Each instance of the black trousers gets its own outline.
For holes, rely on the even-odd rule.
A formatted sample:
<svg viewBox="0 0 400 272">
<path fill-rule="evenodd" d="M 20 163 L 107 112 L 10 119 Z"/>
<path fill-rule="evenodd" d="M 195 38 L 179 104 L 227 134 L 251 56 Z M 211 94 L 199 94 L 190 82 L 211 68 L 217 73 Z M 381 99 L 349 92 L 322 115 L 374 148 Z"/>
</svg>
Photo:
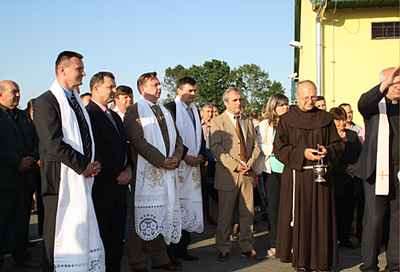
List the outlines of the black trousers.
<svg viewBox="0 0 400 272">
<path fill-rule="evenodd" d="M 180 241 L 176 244 L 172 243 L 169 245 L 167 245 L 167 249 L 169 256 L 172 252 L 173 256 L 185 255 L 188 254 L 188 250 L 187 248 L 191 240 L 191 238 L 190 233 L 185 230 L 182 230 L 182 235 Z"/>
<path fill-rule="evenodd" d="M 45 212 L 43 228 L 43 272 L 50 272 L 54 271 L 54 242 L 55 234 L 56 216 L 58 204 L 58 195 L 47 195 L 42 197 Z"/>
<path fill-rule="evenodd" d="M 0 269 L 4 264 L 4 234 L 8 225 L 9 225 L 9 229 L 12 252 L 12 258 L 18 262 L 25 262 L 31 259 L 30 254 L 31 253 L 26 247 L 26 235 L 29 228 L 30 208 L 29 210 L 30 200 L 30 189 L 28 188 L 26 180 L 19 181 L 18 187 L 13 189 L 1 189 L 0 192 Z"/>
<path fill-rule="evenodd" d="M 103 196 L 93 197 L 93 202 L 100 231 L 100 235 L 104 245 L 106 260 L 106 272 L 121 271 L 121 262 L 123 254 L 123 243 L 125 227 L 126 203 L 126 195 L 117 194 L 119 195 L 111 197 Z"/>
<path fill-rule="evenodd" d="M 387 265 L 385 271 L 399 271 L 399 180 L 397 176 L 399 169 L 399 165 L 390 165 L 389 177 L 390 183 L 389 192 L 389 196 L 375 196 L 375 172 L 368 180 L 363 181 L 365 198 L 365 206 L 363 222 L 363 236 L 361 253 L 364 264 L 360 266 L 360 271 L 379 271 L 378 262 L 378 256 L 380 252 L 385 214 L 390 213 L 389 236 L 386 253 Z"/>
<path fill-rule="evenodd" d="M 335 199 L 336 201 L 336 207 L 337 229 L 339 242 L 344 245 L 350 242 L 350 237 L 349 235 L 351 227 L 352 222 L 354 218 L 354 212 L 357 202 L 357 198 L 355 194 L 354 187 L 353 183 L 346 183 L 344 186 L 344 190 L 343 195 L 336 195 Z"/>
<path fill-rule="evenodd" d="M 278 224 L 279 205 L 280 201 L 280 193 L 282 174 L 278 173 L 272 172 L 272 174 L 263 173 L 264 177 L 267 197 L 268 203 L 268 212 L 270 227 L 269 233 L 269 237 L 271 248 L 276 248 L 276 244 Z"/>
</svg>

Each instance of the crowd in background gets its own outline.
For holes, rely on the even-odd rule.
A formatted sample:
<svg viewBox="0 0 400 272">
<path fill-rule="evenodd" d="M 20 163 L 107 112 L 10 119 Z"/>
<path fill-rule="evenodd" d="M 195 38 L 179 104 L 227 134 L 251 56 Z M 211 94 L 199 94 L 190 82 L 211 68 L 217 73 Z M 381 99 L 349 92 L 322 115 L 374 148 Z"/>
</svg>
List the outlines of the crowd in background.
<svg viewBox="0 0 400 272">
<path fill-rule="evenodd" d="M 376 271 L 380 246 L 387 246 L 387 271 L 398 271 L 398 164 L 398 130 L 399 67 L 382 70 L 379 84 L 361 97 L 358 107 L 365 120 L 364 128 L 353 122 L 353 107 L 345 102 L 328 110 L 323 96 L 316 96 L 315 83 L 303 80 L 296 87 L 297 106 L 292 107 L 284 94 L 273 94 L 262 108 L 261 119 L 256 111 L 247 116 L 243 115 L 241 90 L 235 87 L 227 88 L 223 98 L 227 110 L 221 114 L 213 103 L 204 103 L 198 111 L 194 104 L 196 96 L 196 80 L 187 76 L 178 80 L 176 100 L 165 105 L 160 104 L 161 86 L 156 73 L 145 73 L 137 81 L 141 98 L 134 103 L 132 87 L 123 85 L 117 86 L 115 76 L 109 72 L 99 72 L 90 79 L 91 92 L 78 95 L 84 72 L 82 55 L 67 51 L 60 54 L 56 62 L 56 80 L 49 91 L 29 101 L 25 112 L 17 108 L 21 94 L 17 82 L 0 81 L 1 134 L 0 139 L 0 203 L 4 205 L 0 212 L 0 249 L 0 271 L 3 272 L 4 254 L 12 252 L 15 267 L 43 267 L 45 272 L 68 265 L 101 271 L 119 271 L 124 247 L 129 250 L 131 268 L 137 272 L 146 272 L 146 241 L 151 243 L 149 253 L 153 268 L 176 270 L 184 268 L 180 260 L 199 261 L 199 257 L 189 254 L 190 233 L 203 231 L 203 215 L 210 224 L 217 224 L 216 242 L 220 261 L 227 262 L 232 247 L 230 239 L 239 241 L 242 256 L 254 260 L 263 259 L 253 249 L 253 230 L 254 214 L 259 213 L 261 220 L 268 222 L 269 242 L 265 247 L 268 257 L 291 263 L 296 271 L 330 271 L 338 262 L 337 250 L 343 247 L 355 249 L 362 248 L 362 271 Z M 43 263 L 29 257 L 29 216 L 34 206 L 38 215 L 38 232 L 44 239 Z M 316 165 L 327 166 L 327 173 L 319 183 L 313 180 L 317 177 L 312 172 Z M 380 177 L 387 181 L 383 189 L 377 189 Z M 383 167 L 376 162 L 386 157 Z"/>
</svg>

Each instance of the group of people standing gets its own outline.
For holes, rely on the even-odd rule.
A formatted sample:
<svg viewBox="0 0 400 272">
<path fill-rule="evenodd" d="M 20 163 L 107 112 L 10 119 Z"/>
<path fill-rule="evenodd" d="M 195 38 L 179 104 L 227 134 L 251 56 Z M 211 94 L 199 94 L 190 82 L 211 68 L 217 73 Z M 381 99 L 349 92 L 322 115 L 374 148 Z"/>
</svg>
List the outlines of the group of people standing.
<svg viewBox="0 0 400 272">
<path fill-rule="evenodd" d="M 307 80 L 298 83 L 296 87 L 297 106 L 288 112 L 285 96 L 278 94 L 273 95 L 266 106 L 266 114 L 269 119 L 260 123 L 259 130 L 259 140 L 262 151 L 266 158 L 263 174 L 268 197 L 269 219 L 271 228 L 269 236 L 271 245 L 268 255 L 280 258 L 282 262 L 291 262 L 296 271 L 330 271 L 331 267 L 338 264 L 338 246 L 356 247 L 350 240 L 349 235 L 357 200 L 354 192 L 361 190 L 363 200 L 361 204 L 364 209 L 357 216 L 362 218 L 363 234 L 361 253 L 364 262 L 360 267 L 360 271 L 379 271 L 378 258 L 382 243 L 386 244 L 387 271 L 399 271 L 399 220 L 398 213 L 399 203 L 398 136 L 399 67 L 384 69 L 380 76 L 381 83 L 360 97 L 358 107 L 365 120 L 365 130 L 353 123 L 351 105 L 345 104 L 332 108 L 327 114 L 325 101 L 316 96 L 316 87 L 314 83 Z M 323 165 L 327 167 L 327 172 L 323 177 L 325 182 L 317 182 L 313 169 L 315 165 Z M 362 228 L 360 223 L 357 228 L 360 243 Z M 317 100 L 321 101 L 318 105 L 322 110 L 316 108 Z"/>
<path fill-rule="evenodd" d="M 2 178 L 0 184 L 0 236 L 9 225 L 15 267 L 43 267 L 43 271 L 120 271 L 126 225 L 129 230 L 129 264 L 135 272 L 147 272 L 146 245 L 150 241 L 148 253 L 154 269 L 179 270 L 183 268 L 179 260 L 198 261 L 199 257 L 189 254 L 190 232 L 203 232 L 202 186 L 219 203 L 216 242 L 219 261 L 228 262 L 232 246 L 230 238 L 232 217 L 236 209 L 240 226 L 239 244 L 242 256 L 251 260 L 263 259 L 255 251 L 253 245 L 254 200 L 253 189 L 256 185 L 255 170 L 261 167 L 267 195 L 271 246 L 267 256 L 280 258 L 282 262 L 291 262 L 296 271 L 328 271 L 338 263 L 338 240 L 343 245 L 348 242 L 350 214 L 348 206 L 355 207 L 348 196 L 354 189 L 352 179 L 358 176 L 362 181 L 365 195 L 364 232 L 370 239 L 363 239 L 362 254 L 364 263 L 360 269 L 364 271 L 376 271 L 385 215 L 390 218 L 387 248 L 387 271 L 398 271 L 398 186 L 399 144 L 398 131 L 399 67 L 384 70 L 381 83 L 361 97 L 358 107 L 365 120 L 365 143 L 362 149 L 356 134 L 345 129 L 346 111 L 341 107 L 331 109 L 330 113 L 316 108 L 316 85 L 307 79 L 296 85 L 297 106 L 289 111 L 288 98 L 281 94 L 273 94 L 265 108 L 265 120 L 260 123 L 257 132 L 252 121 L 242 113 L 243 96 L 239 88 L 229 87 L 222 96 L 226 111 L 220 115 L 214 114 L 214 106 L 208 102 L 202 107 L 201 116 L 195 105 L 197 81 L 189 76 L 178 80 L 176 100 L 165 105 L 160 104 L 161 85 L 156 72 L 145 73 L 136 81 L 141 97 L 133 106 L 132 90 L 126 86 L 117 87 L 114 75 L 109 72 L 99 72 L 90 79 L 91 98 L 84 104 L 78 92 L 85 74 L 82 54 L 64 50 L 56 59 L 56 79 L 49 89 L 35 100 L 32 120 L 27 113 L 18 109 L 20 93 L 18 85 L 11 81 L 0 81 L 0 166 Z M 43 263 L 32 260 L 24 243 L 28 231 L 30 190 L 34 188 L 33 167 L 40 158 L 41 191 L 45 213 L 43 235 L 44 248 Z M 316 182 L 313 169 L 316 164 L 327 166 L 324 182 Z M 211 174 L 207 174 L 206 187 L 202 182 L 201 166 L 206 160 Z M 3 272 L 4 255 L 0 252 L 0 271 Z M 113 100 L 117 107 L 111 110 L 108 106 Z"/>
</svg>

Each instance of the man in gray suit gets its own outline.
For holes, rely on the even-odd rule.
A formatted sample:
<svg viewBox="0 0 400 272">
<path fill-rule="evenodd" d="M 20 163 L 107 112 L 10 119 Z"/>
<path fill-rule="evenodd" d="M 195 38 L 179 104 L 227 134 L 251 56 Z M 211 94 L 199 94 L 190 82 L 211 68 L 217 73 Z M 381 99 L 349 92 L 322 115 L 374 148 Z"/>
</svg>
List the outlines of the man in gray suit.
<svg viewBox="0 0 400 272">
<path fill-rule="evenodd" d="M 216 160 L 215 187 L 218 191 L 219 201 L 219 214 L 216 241 L 217 248 L 220 253 L 218 257 L 219 261 L 228 261 L 232 245 L 229 237 L 233 211 L 237 197 L 239 200 L 239 210 L 240 216 L 239 220 L 241 231 L 239 242 L 242 252 L 242 256 L 255 260 L 262 259 L 254 250 L 253 246 L 254 242 L 253 231 L 254 208 L 253 189 L 255 186 L 255 175 L 252 168 L 260 153 L 260 151 L 254 126 L 252 121 L 241 113 L 242 107 L 242 93 L 237 87 L 229 87 L 222 96 L 227 110 L 221 115 L 211 119 L 210 146 L 211 152 Z"/>
<path fill-rule="evenodd" d="M 0 272 L 3 272 L 4 259 L 3 242 L 4 232 L 9 224 L 12 252 L 12 256 L 14 260 L 13 266 L 28 267 L 40 267 L 42 263 L 31 260 L 30 252 L 26 247 L 26 234 L 28 233 L 30 213 L 30 195 L 31 189 L 35 188 L 35 184 L 33 166 L 39 158 L 38 149 L 38 140 L 35 128 L 32 121 L 27 113 L 17 108 L 20 98 L 20 91 L 19 87 L 14 81 L 0 81 L 0 188 Z"/>
</svg>

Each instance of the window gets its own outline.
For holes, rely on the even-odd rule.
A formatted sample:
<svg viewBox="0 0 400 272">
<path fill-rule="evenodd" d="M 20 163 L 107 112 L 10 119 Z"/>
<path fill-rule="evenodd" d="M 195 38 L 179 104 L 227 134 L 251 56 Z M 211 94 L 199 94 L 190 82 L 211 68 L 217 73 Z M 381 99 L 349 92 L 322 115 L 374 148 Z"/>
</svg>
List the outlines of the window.
<svg viewBox="0 0 400 272">
<path fill-rule="evenodd" d="M 372 23 L 372 28 L 371 26 L 372 34 L 372 39 L 384 39 L 399 38 L 399 22 L 380 22 L 378 23 Z"/>
</svg>

